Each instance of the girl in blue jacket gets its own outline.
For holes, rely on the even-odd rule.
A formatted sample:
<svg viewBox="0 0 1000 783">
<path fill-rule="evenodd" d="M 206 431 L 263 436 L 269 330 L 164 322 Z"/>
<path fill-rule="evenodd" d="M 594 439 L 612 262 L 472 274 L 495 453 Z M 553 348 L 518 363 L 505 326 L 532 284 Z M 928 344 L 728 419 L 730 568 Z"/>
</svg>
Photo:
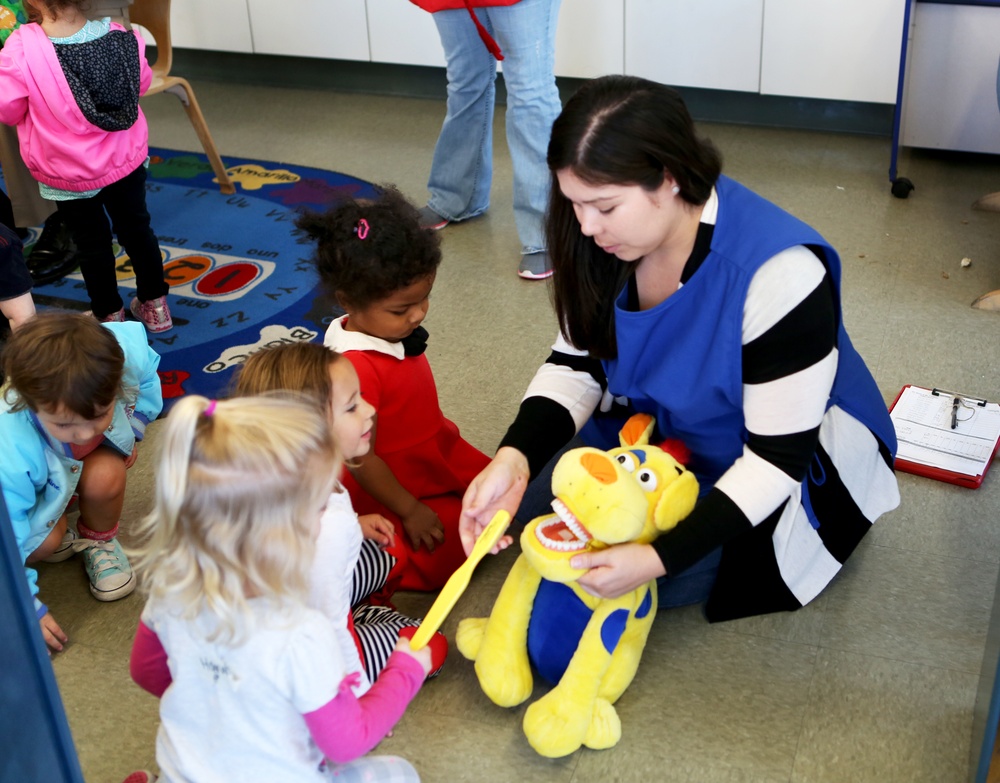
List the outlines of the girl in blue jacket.
<svg viewBox="0 0 1000 783">
<path fill-rule="evenodd" d="M 43 637 L 50 648 L 60 650 L 68 638 L 37 596 L 37 573 L 30 565 L 43 559 L 62 560 L 82 550 L 91 592 L 98 600 L 113 601 L 131 594 L 136 581 L 117 537 L 126 484 L 126 471 L 136 460 L 137 441 L 143 438 L 146 424 L 160 413 L 162 406 L 161 384 L 156 372 L 160 357 L 149 347 L 143 326 L 138 323 L 100 323 L 89 315 L 49 311 L 35 316 L 13 333 L 2 354 L 5 381 L 0 400 L 0 483 L 38 614 Z M 75 493 L 80 504 L 76 533 L 67 526 L 67 508 Z"/>
</svg>

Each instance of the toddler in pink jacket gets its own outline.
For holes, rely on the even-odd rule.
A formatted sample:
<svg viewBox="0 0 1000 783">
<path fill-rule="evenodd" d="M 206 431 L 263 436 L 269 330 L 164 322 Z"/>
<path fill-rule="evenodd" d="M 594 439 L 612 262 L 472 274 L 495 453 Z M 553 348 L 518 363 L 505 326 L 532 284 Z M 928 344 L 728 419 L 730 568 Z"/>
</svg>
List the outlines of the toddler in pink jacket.
<svg viewBox="0 0 1000 783">
<path fill-rule="evenodd" d="M 145 202 L 146 167 L 148 160 L 148 126 L 137 101 L 153 80 L 141 35 L 107 19 L 89 20 L 85 11 L 88 0 L 26 0 L 32 22 L 14 30 L 0 52 L 0 122 L 17 127 L 21 155 L 38 184 L 43 197 L 55 201 L 71 231 L 94 315 L 101 321 L 125 321 L 124 304 L 118 290 L 112 230 L 131 261 L 137 290 L 130 304 L 131 313 L 153 333 L 172 328 L 161 254 Z"/>
</svg>

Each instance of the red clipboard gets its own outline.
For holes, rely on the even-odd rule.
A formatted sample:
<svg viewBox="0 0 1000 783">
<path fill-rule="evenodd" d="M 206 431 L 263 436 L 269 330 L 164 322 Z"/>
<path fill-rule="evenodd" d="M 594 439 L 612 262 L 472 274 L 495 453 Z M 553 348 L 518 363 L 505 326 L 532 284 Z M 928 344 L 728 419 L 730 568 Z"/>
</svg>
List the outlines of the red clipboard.
<svg viewBox="0 0 1000 783">
<path fill-rule="evenodd" d="M 1000 436 L 992 445 L 990 456 L 981 473 L 972 475 L 932 466 L 921 462 L 914 462 L 897 456 L 894 462 L 895 470 L 941 481 L 952 484 L 969 488 L 976 489 L 980 487 L 1000 447 Z M 906 384 L 902 388 L 889 407 L 890 415 L 905 392 L 911 387 L 952 399 L 958 397 L 984 407 L 990 404 L 987 400 L 942 389 L 925 387 Z"/>
</svg>

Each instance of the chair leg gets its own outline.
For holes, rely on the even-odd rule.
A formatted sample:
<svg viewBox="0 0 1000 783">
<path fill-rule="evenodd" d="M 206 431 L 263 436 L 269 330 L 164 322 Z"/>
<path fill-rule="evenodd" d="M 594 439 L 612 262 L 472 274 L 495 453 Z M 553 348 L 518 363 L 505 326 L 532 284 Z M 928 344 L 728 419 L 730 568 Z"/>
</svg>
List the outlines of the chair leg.
<svg viewBox="0 0 1000 783">
<path fill-rule="evenodd" d="M 165 89 L 179 98 L 203 147 L 218 181 L 222 194 L 235 194 L 235 187 L 227 173 L 211 136 L 197 100 L 189 83 L 184 79 L 177 77 L 172 77 L 177 79 L 177 84 Z"/>
</svg>

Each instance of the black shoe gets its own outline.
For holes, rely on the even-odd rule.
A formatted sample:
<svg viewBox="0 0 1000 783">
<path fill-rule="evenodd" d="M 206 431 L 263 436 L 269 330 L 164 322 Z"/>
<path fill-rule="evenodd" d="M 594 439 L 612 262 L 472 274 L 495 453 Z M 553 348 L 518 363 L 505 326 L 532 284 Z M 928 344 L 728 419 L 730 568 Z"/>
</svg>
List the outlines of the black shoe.
<svg viewBox="0 0 1000 783">
<path fill-rule="evenodd" d="M 25 258 L 29 273 L 35 285 L 45 285 L 59 280 L 78 266 L 75 258 L 76 250 L 69 229 L 56 212 L 46 220 L 38 240 L 27 250 Z"/>
</svg>

